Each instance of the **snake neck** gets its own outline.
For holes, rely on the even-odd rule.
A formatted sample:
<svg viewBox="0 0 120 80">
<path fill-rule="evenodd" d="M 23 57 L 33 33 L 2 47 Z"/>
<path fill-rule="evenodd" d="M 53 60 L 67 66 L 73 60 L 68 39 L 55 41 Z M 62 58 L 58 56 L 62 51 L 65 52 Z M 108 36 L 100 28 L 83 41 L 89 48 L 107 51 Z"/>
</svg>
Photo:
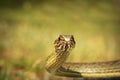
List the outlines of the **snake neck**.
<svg viewBox="0 0 120 80">
<path fill-rule="evenodd" d="M 70 52 L 68 51 L 56 51 L 57 53 L 52 54 L 48 57 L 46 62 L 46 66 L 45 66 L 47 71 L 53 74 L 55 74 L 56 70 L 59 70 L 57 69 L 61 67 L 61 66 L 66 60 L 69 55 Z"/>
</svg>

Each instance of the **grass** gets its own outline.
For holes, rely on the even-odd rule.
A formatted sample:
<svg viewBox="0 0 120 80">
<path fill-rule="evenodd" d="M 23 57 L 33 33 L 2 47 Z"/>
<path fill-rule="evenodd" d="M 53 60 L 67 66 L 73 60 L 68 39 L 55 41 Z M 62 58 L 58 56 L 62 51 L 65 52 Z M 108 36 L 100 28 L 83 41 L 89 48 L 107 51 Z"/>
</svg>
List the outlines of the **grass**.
<svg viewBox="0 0 120 80">
<path fill-rule="evenodd" d="M 1 77 L 0 75 L 0 80 L 27 80 L 31 78 L 34 78 L 34 80 L 65 80 L 68 78 L 62 78 L 54 76 L 52 76 L 45 72 L 46 71 L 42 68 L 41 68 L 44 63 L 46 58 L 50 53 L 54 52 L 54 47 L 53 43 L 56 38 L 57 38 L 59 34 L 73 34 L 77 43 L 76 46 L 68 60 L 68 61 L 79 62 L 83 61 L 81 62 L 105 61 L 110 60 L 119 59 L 120 54 L 119 52 L 120 48 L 119 43 L 120 45 L 119 29 L 120 31 L 119 24 L 119 20 L 120 16 L 119 15 L 120 11 L 118 7 L 114 7 L 115 3 L 112 2 L 112 0 L 110 2 L 104 1 L 98 1 L 92 0 L 90 1 L 86 0 L 82 1 L 84 0 L 78 1 L 80 0 L 71 1 L 73 0 L 67 1 L 68 0 L 63 1 L 57 0 L 59 1 L 52 1 L 46 0 L 41 3 L 36 1 L 36 3 L 29 1 L 24 2 L 20 5 L 11 7 L 13 5 L 1 6 L 0 9 L 1 7 L 0 13 L 1 11 L 0 22 L 0 71 Z M 36 64 L 36 66 L 33 70 L 32 65 L 35 64 L 36 61 L 40 61 L 40 63 Z"/>
</svg>

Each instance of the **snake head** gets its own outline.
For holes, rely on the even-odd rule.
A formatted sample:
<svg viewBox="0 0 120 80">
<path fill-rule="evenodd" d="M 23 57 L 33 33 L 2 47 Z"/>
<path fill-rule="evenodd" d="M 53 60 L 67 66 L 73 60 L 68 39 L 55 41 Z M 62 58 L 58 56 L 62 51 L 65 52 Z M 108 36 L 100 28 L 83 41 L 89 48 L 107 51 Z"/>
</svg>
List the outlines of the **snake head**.
<svg viewBox="0 0 120 80">
<path fill-rule="evenodd" d="M 58 50 L 64 51 L 68 51 L 75 47 L 75 41 L 73 35 L 59 35 L 59 37 L 55 40 L 54 45 L 55 43 L 55 48 L 56 52 Z"/>
</svg>

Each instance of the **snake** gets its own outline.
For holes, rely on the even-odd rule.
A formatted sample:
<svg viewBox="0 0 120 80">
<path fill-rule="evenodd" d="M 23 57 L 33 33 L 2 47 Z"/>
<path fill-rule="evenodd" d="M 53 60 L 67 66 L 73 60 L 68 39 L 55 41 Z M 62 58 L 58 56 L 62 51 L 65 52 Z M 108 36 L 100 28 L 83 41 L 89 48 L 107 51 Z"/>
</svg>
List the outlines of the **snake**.
<svg viewBox="0 0 120 80">
<path fill-rule="evenodd" d="M 74 77 L 83 78 L 81 77 L 86 78 L 120 78 L 120 60 L 107 61 L 101 62 L 96 62 L 86 63 L 88 62 L 81 63 L 83 62 L 79 63 L 67 62 L 66 61 L 71 52 L 74 47 L 75 49 L 75 45 L 76 43 L 74 38 L 73 35 L 59 35 L 59 37 L 54 41 L 55 51 L 54 53 L 53 53 L 49 56 L 48 57 L 45 64 L 45 69 L 50 73 L 54 75 L 66 77 Z"/>
</svg>

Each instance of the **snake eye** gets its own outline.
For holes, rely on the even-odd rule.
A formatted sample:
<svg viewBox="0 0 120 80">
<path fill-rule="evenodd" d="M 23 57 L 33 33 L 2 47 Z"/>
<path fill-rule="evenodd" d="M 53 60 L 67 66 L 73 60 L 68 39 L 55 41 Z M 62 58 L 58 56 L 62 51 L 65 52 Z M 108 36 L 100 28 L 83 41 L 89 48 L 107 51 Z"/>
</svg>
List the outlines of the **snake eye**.
<svg viewBox="0 0 120 80">
<path fill-rule="evenodd" d="M 58 35 L 60 36 L 54 41 L 54 44 L 58 44 L 60 41 L 64 41 L 64 37 L 62 35 Z"/>
<path fill-rule="evenodd" d="M 64 38 L 61 34 L 58 39 L 60 40 L 58 41 L 64 41 Z"/>
<path fill-rule="evenodd" d="M 75 44 L 76 43 L 72 34 L 70 40 L 71 41 Z"/>
</svg>

